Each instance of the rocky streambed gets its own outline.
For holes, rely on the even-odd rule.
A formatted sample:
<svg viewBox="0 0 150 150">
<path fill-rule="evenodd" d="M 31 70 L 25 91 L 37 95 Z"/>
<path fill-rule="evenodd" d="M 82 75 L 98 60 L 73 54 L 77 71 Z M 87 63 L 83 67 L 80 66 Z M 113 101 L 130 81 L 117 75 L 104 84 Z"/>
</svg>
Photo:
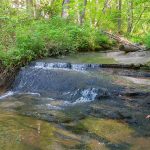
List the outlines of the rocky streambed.
<svg viewBox="0 0 150 150">
<path fill-rule="evenodd" d="M 138 150 L 150 150 L 150 121 L 147 116 L 150 114 L 150 72 L 130 69 L 107 68 L 103 68 L 100 64 L 107 62 L 111 64 L 118 63 L 114 59 L 103 56 L 106 54 L 91 53 L 93 54 L 82 54 L 74 56 L 52 59 L 40 60 L 33 62 L 29 65 L 21 69 L 14 82 L 8 91 L 8 92 L 1 94 L 0 101 L 0 149 L 7 150 L 11 149 L 18 150 L 24 150 L 28 149 L 33 150 L 84 150 L 121 150 L 125 149 Z"/>
</svg>

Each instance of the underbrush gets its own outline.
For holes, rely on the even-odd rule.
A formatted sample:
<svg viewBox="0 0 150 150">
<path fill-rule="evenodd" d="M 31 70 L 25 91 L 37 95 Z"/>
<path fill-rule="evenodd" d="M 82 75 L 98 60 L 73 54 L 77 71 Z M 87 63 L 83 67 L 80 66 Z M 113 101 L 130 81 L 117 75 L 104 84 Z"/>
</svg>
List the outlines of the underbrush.
<svg viewBox="0 0 150 150">
<path fill-rule="evenodd" d="M 148 46 L 146 47 L 150 49 L 150 33 L 146 35 L 144 41 L 145 41 L 145 45 Z"/>
<path fill-rule="evenodd" d="M 22 66 L 34 59 L 47 57 L 51 56 L 62 55 L 70 53 L 74 53 L 78 51 L 89 51 L 89 50 L 93 51 L 97 49 L 101 49 L 103 44 L 107 44 L 110 45 L 111 43 L 106 36 L 103 35 L 98 31 L 92 28 L 87 25 L 80 26 L 76 24 L 60 18 L 56 17 L 49 20 L 22 20 L 4 19 L 0 22 L 2 27 L 2 31 L 0 34 L 1 41 L 0 44 L 0 60 L 5 67 Z"/>
<path fill-rule="evenodd" d="M 149 33 L 145 35 L 135 35 L 133 36 L 134 35 L 131 36 L 126 37 L 129 39 L 134 43 L 146 46 L 146 49 L 149 50 L 150 50 L 150 33 Z"/>
</svg>

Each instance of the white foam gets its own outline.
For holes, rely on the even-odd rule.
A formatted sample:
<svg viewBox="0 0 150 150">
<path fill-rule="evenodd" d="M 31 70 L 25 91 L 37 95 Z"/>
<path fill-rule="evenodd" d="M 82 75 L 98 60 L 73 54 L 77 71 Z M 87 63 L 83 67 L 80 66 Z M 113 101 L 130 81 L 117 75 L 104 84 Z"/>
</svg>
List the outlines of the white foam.
<svg viewBox="0 0 150 150">
<path fill-rule="evenodd" d="M 45 105 L 49 108 L 48 109 L 61 110 L 62 110 L 62 108 L 54 105 L 48 104 Z"/>
<path fill-rule="evenodd" d="M 0 100 L 8 97 L 14 95 L 14 92 L 12 91 L 8 91 L 8 92 L 0 96 Z"/>
<path fill-rule="evenodd" d="M 21 94 L 27 95 L 40 96 L 42 95 L 39 93 L 26 92 L 24 93 L 16 93 L 19 95 L 23 95 Z"/>
<path fill-rule="evenodd" d="M 42 69 L 46 70 L 59 69 L 68 71 L 73 70 L 75 71 L 86 72 L 86 70 L 88 66 L 88 63 L 87 65 L 83 64 L 76 64 L 62 63 L 48 63 L 40 62 L 36 62 L 35 66 L 32 68 Z"/>
<path fill-rule="evenodd" d="M 35 67 L 38 68 L 44 68 L 45 64 L 44 62 L 36 62 Z"/>
<path fill-rule="evenodd" d="M 80 103 L 84 103 L 94 101 L 96 99 L 97 93 L 96 89 L 94 88 L 90 89 L 83 90 L 81 93 L 83 95 L 75 101 L 74 104 Z"/>
<path fill-rule="evenodd" d="M 82 91 L 81 94 L 82 96 L 75 100 L 77 101 L 74 102 L 64 101 L 64 106 L 73 105 L 81 103 L 85 103 L 90 102 L 95 100 L 97 95 L 97 92 L 95 88 L 91 88 L 93 89 L 87 89 Z"/>
<path fill-rule="evenodd" d="M 71 66 L 72 70 L 76 70 L 79 71 L 77 70 L 84 71 L 87 69 L 88 65 L 82 64 L 72 64 Z"/>
</svg>

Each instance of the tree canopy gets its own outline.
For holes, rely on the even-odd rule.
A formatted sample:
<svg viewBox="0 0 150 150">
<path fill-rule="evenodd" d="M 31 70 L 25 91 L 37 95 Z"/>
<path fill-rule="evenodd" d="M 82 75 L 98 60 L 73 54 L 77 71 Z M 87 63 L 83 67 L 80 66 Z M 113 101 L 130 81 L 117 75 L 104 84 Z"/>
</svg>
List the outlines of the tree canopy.
<svg viewBox="0 0 150 150">
<path fill-rule="evenodd" d="M 61 16 L 65 18 L 81 24 L 86 23 L 91 25 L 102 30 L 108 30 L 126 34 L 136 34 L 140 36 L 149 32 L 150 28 L 150 20 L 149 16 L 150 10 L 150 0 L 2 0 L 0 14 L 1 20 L 5 18 L 32 18 L 37 19 L 41 18 L 50 19 L 54 16 Z"/>
</svg>

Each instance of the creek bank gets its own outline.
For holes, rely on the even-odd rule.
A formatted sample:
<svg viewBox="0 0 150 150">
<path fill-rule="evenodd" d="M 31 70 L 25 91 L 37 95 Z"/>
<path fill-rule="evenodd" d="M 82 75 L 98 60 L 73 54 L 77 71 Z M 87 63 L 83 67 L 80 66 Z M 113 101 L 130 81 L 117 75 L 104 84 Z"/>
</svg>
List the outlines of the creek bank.
<svg viewBox="0 0 150 150">
<path fill-rule="evenodd" d="M 15 78 L 20 69 L 20 67 L 15 67 L 11 69 L 9 67 L 8 69 L 3 67 L 3 69 L 1 66 L 0 79 L 0 94 L 9 89 Z"/>
</svg>

